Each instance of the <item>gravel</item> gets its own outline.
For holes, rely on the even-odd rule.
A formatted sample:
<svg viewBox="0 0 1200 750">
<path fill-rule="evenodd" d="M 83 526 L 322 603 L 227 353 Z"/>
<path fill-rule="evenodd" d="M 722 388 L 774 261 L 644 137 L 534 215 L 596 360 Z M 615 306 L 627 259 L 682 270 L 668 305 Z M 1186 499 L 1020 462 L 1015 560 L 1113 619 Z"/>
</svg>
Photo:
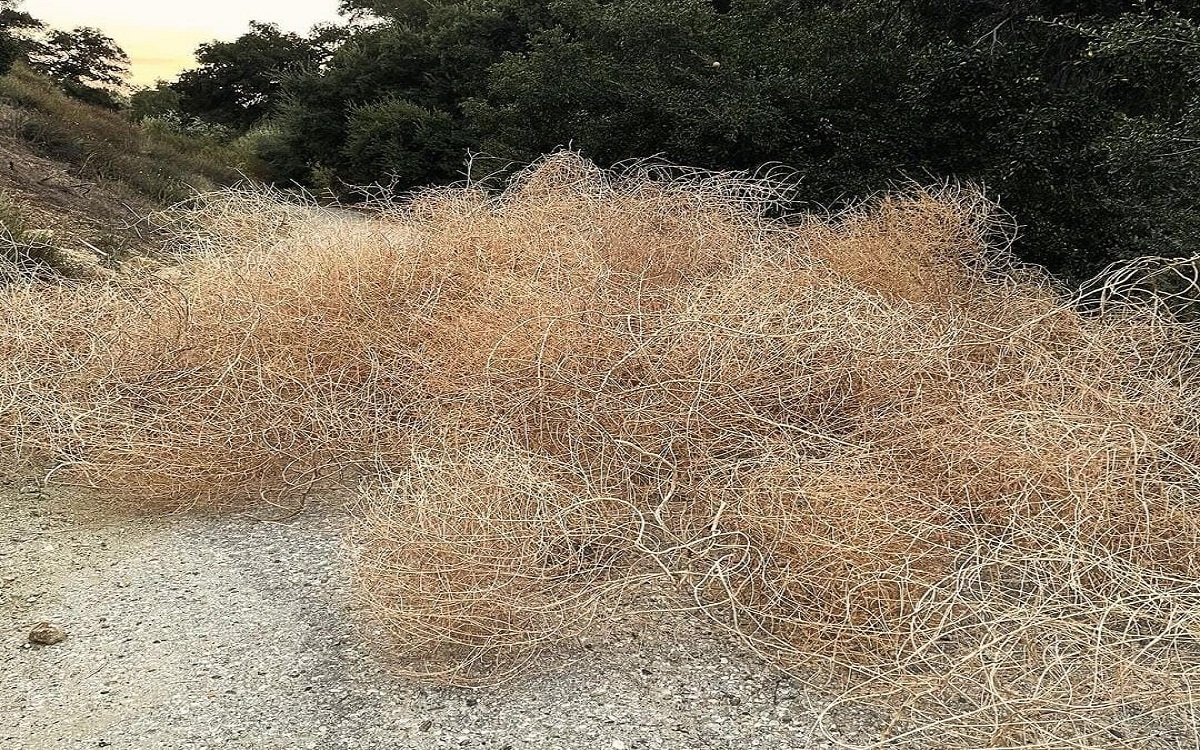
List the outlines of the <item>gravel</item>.
<svg viewBox="0 0 1200 750">
<path fill-rule="evenodd" d="M 672 619 L 653 629 L 618 629 L 586 642 L 572 666 L 492 688 L 469 690 L 422 685 L 394 675 L 347 603 L 348 579 L 340 545 L 345 519 L 337 513 L 311 511 L 282 524 L 237 518 L 128 518 L 89 522 L 53 512 L 60 500 L 19 478 L 0 479 L 0 748 L 495 748 L 559 748 L 611 750 L 666 748 L 825 748 L 832 740 L 871 741 L 871 716 L 822 736 L 815 726 L 822 700 L 693 618 Z M 66 639 L 48 646 L 30 643 L 30 632 L 42 622 L 65 632 Z"/>
</svg>

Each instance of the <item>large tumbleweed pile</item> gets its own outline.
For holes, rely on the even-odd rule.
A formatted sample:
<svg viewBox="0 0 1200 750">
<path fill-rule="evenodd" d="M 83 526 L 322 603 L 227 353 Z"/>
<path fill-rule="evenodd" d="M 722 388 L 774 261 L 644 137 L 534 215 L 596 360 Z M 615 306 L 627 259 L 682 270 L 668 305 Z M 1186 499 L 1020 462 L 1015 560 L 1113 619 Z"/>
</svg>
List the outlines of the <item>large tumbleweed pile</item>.
<svg viewBox="0 0 1200 750">
<path fill-rule="evenodd" d="M 1007 227 L 987 202 L 964 190 L 910 191 L 838 217 L 770 219 L 785 196 L 768 182 L 640 165 L 613 175 L 563 153 L 532 167 L 498 196 L 471 186 L 424 193 L 368 216 L 293 206 L 261 194 L 223 194 L 196 205 L 179 225 L 188 253 L 175 265 L 72 286 L 12 285 L 0 292 L 0 436 L 19 459 L 49 463 L 51 480 L 95 485 L 114 501 L 161 507 L 292 506 L 316 487 L 356 486 L 354 549 L 361 599 L 410 673 L 460 684 L 483 684 L 553 663 L 578 635 L 643 604 L 647 586 L 670 592 L 682 609 L 709 618 L 793 673 L 841 685 L 830 715 L 863 702 L 886 708 L 888 747 L 1121 747 L 1200 742 L 1200 365 L 1200 327 L 1176 319 L 1131 266 L 1092 286 L 1091 300 L 1071 300 L 1006 255 Z"/>
</svg>

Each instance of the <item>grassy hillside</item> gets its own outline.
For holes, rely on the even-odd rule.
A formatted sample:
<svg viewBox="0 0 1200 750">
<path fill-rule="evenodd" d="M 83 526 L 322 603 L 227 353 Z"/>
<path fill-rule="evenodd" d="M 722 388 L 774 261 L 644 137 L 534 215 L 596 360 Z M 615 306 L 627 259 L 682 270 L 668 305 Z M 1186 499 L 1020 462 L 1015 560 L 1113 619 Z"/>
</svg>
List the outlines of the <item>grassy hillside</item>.
<svg viewBox="0 0 1200 750">
<path fill-rule="evenodd" d="M 67 97 L 44 78 L 20 65 L 0 79 L 0 220 L 7 240 L 0 251 L 30 272 L 78 274 L 96 261 L 109 266 L 130 253 L 148 250 L 154 246 L 153 230 L 144 219 L 158 209 L 216 187 L 263 176 L 262 165 L 235 143 L 229 144 L 202 136 L 134 123 L 121 113 L 92 106 Z"/>
</svg>

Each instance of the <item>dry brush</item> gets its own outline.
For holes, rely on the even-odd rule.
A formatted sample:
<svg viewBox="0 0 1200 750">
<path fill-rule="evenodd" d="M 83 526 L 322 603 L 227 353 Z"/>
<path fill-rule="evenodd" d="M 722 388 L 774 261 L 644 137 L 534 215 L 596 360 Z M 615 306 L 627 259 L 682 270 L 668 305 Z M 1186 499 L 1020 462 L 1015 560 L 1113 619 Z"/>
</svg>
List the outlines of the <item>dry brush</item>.
<svg viewBox="0 0 1200 750">
<path fill-rule="evenodd" d="M 830 717 L 848 705 L 878 705 L 887 747 L 1135 747 L 1200 742 L 1195 697 L 1200 677 L 1200 393 L 1195 359 L 1200 332 L 1145 295 L 1132 265 L 1101 282 L 1090 310 L 1005 254 L 1009 228 L 988 203 L 966 190 L 908 191 L 842 216 L 769 218 L 787 196 L 767 181 L 638 165 L 614 175 L 563 153 L 534 166 L 498 195 L 471 186 L 423 193 L 366 217 L 288 205 L 268 195 L 218 195 L 187 221 L 189 252 L 175 268 L 68 286 L 15 285 L 0 292 L 0 434 L 22 459 L 50 462 L 57 480 L 91 483 L 113 498 L 156 507 L 286 505 L 331 481 L 358 488 L 352 547 L 361 599 L 410 673 L 459 684 L 484 684 L 570 658 L 572 638 L 643 605 L 639 593 L 656 586 L 794 673 L 841 686 Z"/>
</svg>

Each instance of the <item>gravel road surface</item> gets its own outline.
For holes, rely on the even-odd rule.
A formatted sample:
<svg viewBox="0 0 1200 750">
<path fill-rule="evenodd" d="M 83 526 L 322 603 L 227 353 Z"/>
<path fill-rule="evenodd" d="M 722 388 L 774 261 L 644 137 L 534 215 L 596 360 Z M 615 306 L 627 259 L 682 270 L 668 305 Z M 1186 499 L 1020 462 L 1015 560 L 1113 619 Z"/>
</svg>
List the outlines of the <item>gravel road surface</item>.
<svg viewBox="0 0 1200 750">
<path fill-rule="evenodd" d="M 690 617 L 649 630 L 617 629 L 580 649 L 581 659 L 563 670 L 487 689 L 467 690 L 417 684 L 395 675 L 349 608 L 347 570 L 340 546 L 346 518 L 333 511 L 310 511 L 282 524 L 239 517 L 83 520 L 65 512 L 63 500 L 23 477 L 0 477 L 0 748 L 46 750 L 61 748 L 450 748 L 628 750 L 639 748 L 829 748 L 830 740 L 815 729 L 821 702 L 794 682 Z M 49 645 L 30 644 L 29 633 L 42 621 L 66 631 L 66 640 Z M 851 741 L 872 740 L 866 716 L 853 731 L 834 727 L 832 736 Z"/>
</svg>

